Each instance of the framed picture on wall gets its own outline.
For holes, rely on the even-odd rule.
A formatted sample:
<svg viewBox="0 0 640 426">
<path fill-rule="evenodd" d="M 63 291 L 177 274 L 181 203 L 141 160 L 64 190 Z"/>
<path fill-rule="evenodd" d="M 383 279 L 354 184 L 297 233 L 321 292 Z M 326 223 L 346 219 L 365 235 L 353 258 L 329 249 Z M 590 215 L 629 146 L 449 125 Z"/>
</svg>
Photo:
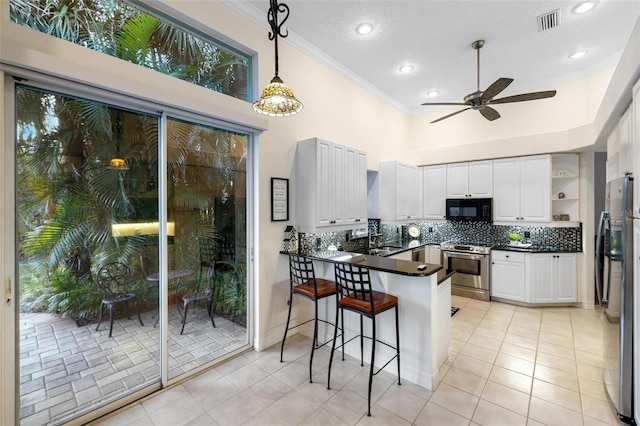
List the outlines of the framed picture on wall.
<svg viewBox="0 0 640 426">
<path fill-rule="evenodd" d="M 283 178 L 271 178 L 271 221 L 289 221 L 289 179 Z"/>
</svg>

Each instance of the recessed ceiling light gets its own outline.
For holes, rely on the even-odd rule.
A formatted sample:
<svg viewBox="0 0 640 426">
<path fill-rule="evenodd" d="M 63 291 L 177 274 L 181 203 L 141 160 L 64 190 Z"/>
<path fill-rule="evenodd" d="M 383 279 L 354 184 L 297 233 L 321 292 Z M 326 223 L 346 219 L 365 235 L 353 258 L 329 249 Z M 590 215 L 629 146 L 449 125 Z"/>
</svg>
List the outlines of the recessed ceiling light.
<svg viewBox="0 0 640 426">
<path fill-rule="evenodd" d="M 439 95 L 440 93 L 439 91 L 435 90 L 431 91 L 430 90 L 427 94 L 428 97 L 435 97 Z"/>
<path fill-rule="evenodd" d="M 409 64 L 403 64 L 399 69 L 400 72 L 403 73 L 409 73 L 414 70 L 414 66 Z"/>
<path fill-rule="evenodd" d="M 596 1 L 585 1 L 580 3 L 571 10 L 575 14 L 582 14 L 587 12 L 591 10 L 596 6 L 598 2 Z"/>
<path fill-rule="evenodd" d="M 569 58 L 572 59 L 578 59 L 583 57 L 587 55 L 589 51 L 585 50 L 579 50 L 581 51 L 577 51 L 569 55 Z"/>
<path fill-rule="evenodd" d="M 356 28 L 356 32 L 361 35 L 365 35 L 369 34 L 373 31 L 374 27 L 371 23 L 361 23 L 363 24 L 359 24 Z"/>
</svg>

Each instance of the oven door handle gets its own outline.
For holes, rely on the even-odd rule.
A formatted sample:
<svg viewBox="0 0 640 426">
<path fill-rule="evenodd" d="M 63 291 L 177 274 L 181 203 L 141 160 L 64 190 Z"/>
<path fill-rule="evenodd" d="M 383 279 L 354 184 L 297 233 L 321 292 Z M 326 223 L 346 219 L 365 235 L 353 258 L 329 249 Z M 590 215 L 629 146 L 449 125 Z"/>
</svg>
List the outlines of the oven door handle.
<svg viewBox="0 0 640 426">
<path fill-rule="evenodd" d="M 443 254 L 449 258 L 460 258 L 470 260 L 482 260 L 484 259 L 488 256 L 483 254 L 482 255 L 474 254 L 459 252 L 451 252 L 447 251 Z"/>
</svg>

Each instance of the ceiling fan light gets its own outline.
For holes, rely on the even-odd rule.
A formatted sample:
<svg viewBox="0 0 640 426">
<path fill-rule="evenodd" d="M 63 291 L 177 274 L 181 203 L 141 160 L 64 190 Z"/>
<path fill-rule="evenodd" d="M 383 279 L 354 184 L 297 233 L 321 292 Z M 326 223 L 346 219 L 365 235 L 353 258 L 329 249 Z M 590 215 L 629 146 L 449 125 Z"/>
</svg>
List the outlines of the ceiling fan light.
<svg viewBox="0 0 640 426">
<path fill-rule="evenodd" d="M 283 83 L 283 81 L 276 75 L 271 81 L 269 85 L 265 87 L 260 98 L 252 106 L 254 110 L 259 113 L 271 116 L 288 116 L 296 114 L 302 110 L 303 105 L 300 101 L 296 99 L 291 89 Z"/>
<path fill-rule="evenodd" d="M 569 58 L 572 59 L 579 59 L 587 55 L 589 51 L 585 50 L 579 50 L 569 55 Z"/>
<path fill-rule="evenodd" d="M 355 30 L 359 35 L 367 35 L 373 32 L 374 26 L 370 23 L 362 23 L 358 25 L 357 26 Z"/>
<path fill-rule="evenodd" d="M 584 1 L 575 6 L 572 10 L 572 13 L 577 14 L 582 14 L 587 12 L 591 10 L 596 6 L 598 2 L 596 1 Z"/>
<path fill-rule="evenodd" d="M 399 71 L 404 74 L 412 72 L 414 70 L 414 66 L 410 64 L 405 64 L 401 66 L 400 65 Z"/>
<path fill-rule="evenodd" d="M 432 90 L 427 93 L 427 96 L 431 98 L 436 97 L 440 94 L 440 92 L 436 90 Z"/>
</svg>

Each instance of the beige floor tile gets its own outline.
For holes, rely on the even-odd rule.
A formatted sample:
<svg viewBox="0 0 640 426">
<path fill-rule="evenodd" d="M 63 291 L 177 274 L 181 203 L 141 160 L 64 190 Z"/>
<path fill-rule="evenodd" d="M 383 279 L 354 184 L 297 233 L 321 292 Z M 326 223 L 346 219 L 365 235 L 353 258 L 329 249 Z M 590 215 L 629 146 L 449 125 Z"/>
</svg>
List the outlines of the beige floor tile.
<svg viewBox="0 0 640 426">
<path fill-rule="evenodd" d="M 161 408 L 150 413 L 149 412 L 149 417 L 152 421 L 154 425 L 161 426 L 181 426 L 197 418 L 201 415 L 205 413 L 205 411 L 191 395 L 189 395 L 184 397 L 172 400 Z"/>
<path fill-rule="evenodd" d="M 532 349 L 536 349 L 538 345 L 538 339 L 537 335 L 533 336 L 523 336 L 507 332 L 503 341 Z"/>
<path fill-rule="evenodd" d="M 472 298 L 466 306 L 466 308 L 470 308 L 480 310 L 485 312 L 489 310 L 491 308 L 492 304 L 491 302 L 487 302 L 473 299 Z"/>
<path fill-rule="evenodd" d="M 526 416 L 514 412 L 482 399 L 479 402 L 472 419 L 477 424 L 485 426 L 526 426 L 527 420 Z"/>
<path fill-rule="evenodd" d="M 560 357 L 542 352 L 537 352 L 536 363 L 541 365 L 558 369 L 573 374 L 577 374 L 577 364 L 575 360 Z"/>
<path fill-rule="evenodd" d="M 531 329 L 539 331 L 541 326 L 539 318 L 527 318 L 520 315 L 516 312 L 513 317 L 510 324 L 512 326 L 523 328 Z"/>
<path fill-rule="evenodd" d="M 310 426 L 323 426 L 327 425 L 346 426 L 347 424 L 343 422 L 338 418 L 334 415 L 322 407 L 315 411 L 310 415 L 299 423 L 299 425 Z M 402 425 L 401 419 L 395 418 L 399 425 Z M 368 418 L 365 414 L 362 418 Z M 385 410 L 380 409 L 380 413 Z"/>
<path fill-rule="evenodd" d="M 205 412 L 196 418 L 192 420 L 185 424 L 185 426 L 221 426 L 221 423 L 215 421 L 209 413 Z"/>
<path fill-rule="evenodd" d="M 583 412 L 585 416 L 595 419 L 608 424 L 614 425 L 618 424 L 615 408 L 607 401 L 605 401 L 583 394 L 582 397 Z"/>
<path fill-rule="evenodd" d="M 581 363 L 599 367 L 603 366 L 604 359 L 601 354 L 597 354 L 576 350 L 575 352 L 576 356 L 576 360 Z"/>
<path fill-rule="evenodd" d="M 209 410 L 209 414 L 214 418 L 216 422 L 222 425 L 242 424 L 249 420 L 263 410 L 261 406 L 255 402 L 244 393 L 240 393 L 214 408 Z"/>
<path fill-rule="evenodd" d="M 579 377 L 584 377 L 589 378 L 593 380 L 598 380 L 603 381 L 603 368 L 586 364 L 578 362 L 577 364 L 578 374 Z"/>
<path fill-rule="evenodd" d="M 562 346 L 554 344 L 547 342 L 542 341 L 538 344 L 537 351 L 569 359 L 575 359 L 575 353 L 574 349 L 566 346 Z"/>
<path fill-rule="evenodd" d="M 580 351 L 588 353 L 599 356 L 603 356 L 604 352 L 603 346 L 595 344 L 591 341 L 586 340 L 584 341 L 579 341 L 575 340 L 574 343 L 574 347 L 576 351 Z"/>
<path fill-rule="evenodd" d="M 530 376 L 534 375 L 533 374 L 534 368 L 534 363 L 526 360 L 502 353 L 499 353 L 495 361 L 495 365 Z"/>
<path fill-rule="evenodd" d="M 492 364 L 483 361 L 461 354 L 459 354 L 452 366 L 464 371 L 477 375 L 483 378 L 488 378 L 492 368 Z"/>
<path fill-rule="evenodd" d="M 530 338 L 537 338 L 539 335 L 539 330 L 531 328 L 519 326 L 512 323 L 508 329 L 508 334 L 513 335 Z"/>
<path fill-rule="evenodd" d="M 452 367 L 442 381 L 442 382 L 479 397 L 481 395 L 487 380 L 481 377 Z"/>
<path fill-rule="evenodd" d="M 498 351 L 493 349 L 489 349 L 472 343 L 467 343 L 460 353 L 467 356 L 489 363 L 493 364 L 497 356 Z"/>
<path fill-rule="evenodd" d="M 367 408 L 367 398 L 347 389 L 341 389 L 330 399 L 322 406 L 324 408 L 344 422 L 348 424 L 355 424 L 364 416 L 366 416 Z M 372 408 L 374 404 L 372 400 Z"/>
<path fill-rule="evenodd" d="M 529 418 L 549 426 L 574 426 L 583 425 L 582 416 L 578 413 L 565 408 L 532 396 L 530 401 Z"/>
<path fill-rule="evenodd" d="M 461 308 L 465 307 L 469 302 L 471 299 L 454 295 L 451 296 L 451 300 L 452 306 L 453 306 Z"/>
<path fill-rule="evenodd" d="M 579 377 L 579 386 L 581 394 L 587 395 L 597 399 L 608 401 L 608 397 L 604 383 L 602 380 L 596 380 L 585 377 Z"/>
<path fill-rule="evenodd" d="M 542 333 L 565 337 L 569 339 L 573 339 L 573 331 L 572 327 L 562 326 L 558 327 L 556 323 L 551 324 L 547 323 L 542 323 L 540 331 Z"/>
<path fill-rule="evenodd" d="M 574 391 L 579 391 L 578 376 L 564 371 L 537 364 L 535 368 L 534 378 L 548 382 Z"/>
<path fill-rule="evenodd" d="M 584 426 L 608 426 L 609 424 L 596 419 L 591 418 L 587 416 L 583 416 L 583 418 Z M 625 423 L 619 422 L 617 424 L 622 426 Z"/>
<path fill-rule="evenodd" d="M 290 392 L 292 388 L 273 376 L 269 376 L 246 389 L 243 393 L 264 408 L 268 407 L 282 397 Z"/>
<path fill-rule="evenodd" d="M 548 332 L 541 331 L 539 337 L 539 343 L 547 343 L 572 349 L 574 348 L 574 344 L 572 336 L 565 336 Z M 570 329 L 569 332 L 570 335 Z"/>
<path fill-rule="evenodd" d="M 406 390 L 401 386 L 392 386 L 377 400 L 376 404 L 382 407 L 397 416 L 411 423 L 415 420 L 426 404 L 427 400 L 416 395 Z"/>
<path fill-rule="evenodd" d="M 203 387 L 193 394 L 194 397 L 202 407 L 208 410 L 212 409 L 228 400 L 239 393 L 240 393 L 240 389 L 223 376 L 221 378 Z"/>
<path fill-rule="evenodd" d="M 580 393 L 557 385 L 536 379 L 534 379 L 531 395 L 538 398 L 577 412 L 582 412 Z"/>
<path fill-rule="evenodd" d="M 439 425 L 454 426 L 465 426 L 469 425 L 469 419 L 466 418 L 444 408 L 432 402 L 428 402 L 425 407 L 419 415 L 415 422 L 415 426 L 435 426 Z"/>
<path fill-rule="evenodd" d="M 413 423 L 407 421 L 393 413 L 377 405 L 372 408 L 372 416 L 364 415 L 356 426 L 362 426 L 366 425 L 371 426 L 409 426 Z M 318 426 L 322 426 L 333 425 L 333 423 L 325 422 L 321 423 L 314 423 Z"/>
<path fill-rule="evenodd" d="M 452 327 L 451 332 L 451 339 L 454 340 L 452 339 L 458 340 L 462 342 L 466 342 L 472 335 L 473 334 L 473 330 L 465 330 L 457 328 Z"/>
<path fill-rule="evenodd" d="M 532 386 L 532 377 L 498 366 L 494 366 L 488 380 L 512 388 L 521 392 L 529 394 Z"/>
<path fill-rule="evenodd" d="M 475 396 L 451 386 L 445 383 L 441 383 L 430 399 L 430 401 L 438 405 L 464 417 L 470 420 L 480 399 Z"/>
<path fill-rule="evenodd" d="M 467 343 L 468 339 L 464 340 L 460 340 L 452 338 L 450 342 L 450 344 L 449 349 L 457 353 L 461 352 L 464 347 Z"/>
<path fill-rule="evenodd" d="M 283 424 L 292 425 L 297 424 L 307 417 L 312 413 L 318 409 L 318 405 L 310 401 L 302 395 L 294 390 L 285 395 L 265 410 Z"/>
<path fill-rule="evenodd" d="M 266 411 L 262 411 L 243 424 L 243 426 L 279 426 L 284 424 L 281 422 Z M 344 424 L 337 423 L 337 426 L 343 426 Z"/>
<path fill-rule="evenodd" d="M 502 407 L 520 414 L 526 416 L 528 411 L 529 403 L 529 394 L 521 392 L 509 387 L 489 381 L 486 385 L 482 394 L 481 399 L 491 402 Z"/>
<path fill-rule="evenodd" d="M 234 372 L 227 374 L 225 377 L 234 384 L 240 389 L 245 389 L 250 386 L 258 382 L 268 376 L 270 374 L 268 372 L 257 365 L 252 363 L 239 369 Z"/>
<path fill-rule="evenodd" d="M 484 320 L 476 329 L 473 335 L 476 336 L 485 336 L 489 338 L 498 340 L 502 341 L 506 333 L 506 330 L 496 329 L 486 325 Z"/>
<path fill-rule="evenodd" d="M 527 361 L 534 362 L 536 359 L 536 350 L 522 346 L 507 342 L 504 342 L 500 349 L 500 353 L 501 353 L 523 359 Z"/>
<path fill-rule="evenodd" d="M 498 339 L 484 336 L 480 335 L 473 334 L 467 343 L 469 343 L 492 350 L 498 351 L 503 343 L 502 339 Z"/>
</svg>

